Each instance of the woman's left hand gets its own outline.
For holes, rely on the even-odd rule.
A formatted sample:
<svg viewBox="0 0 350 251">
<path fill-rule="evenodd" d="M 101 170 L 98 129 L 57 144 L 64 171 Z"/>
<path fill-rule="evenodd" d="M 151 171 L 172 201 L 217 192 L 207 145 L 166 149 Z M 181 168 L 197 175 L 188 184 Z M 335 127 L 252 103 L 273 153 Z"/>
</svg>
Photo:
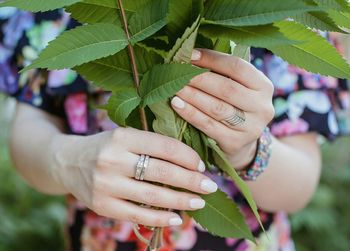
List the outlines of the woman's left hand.
<svg viewBox="0 0 350 251">
<path fill-rule="evenodd" d="M 229 158 L 234 167 L 238 169 L 244 168 L 253 160 L 256 150 L 258 140 L 267 124 L 274 118 L 274 110 L 272 102 L 273 90 L 273 86 L 271 82 L 262 72 L 258 70 L 251 64 L 237 57 L 209 50 L 201 50 L 193 51 L 192 60 L 192 64 L 211 70 L 192 79 L 188 86 L 184 87 L 172 100 L 172 107 L 181 117 L 216 141 Z M 245 117 L 245 121 L 235 126 L 231 126 L 224 121 L 235 116 L 235 107 L 244 112 Z"/>
</svg>

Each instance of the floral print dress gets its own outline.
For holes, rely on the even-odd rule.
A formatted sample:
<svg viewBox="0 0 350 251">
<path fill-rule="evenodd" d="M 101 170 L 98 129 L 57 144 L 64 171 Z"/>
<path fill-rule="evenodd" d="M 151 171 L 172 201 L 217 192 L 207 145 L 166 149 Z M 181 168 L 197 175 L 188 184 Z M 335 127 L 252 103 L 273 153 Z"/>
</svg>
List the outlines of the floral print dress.
<svg viewBox="0 0 350 251">
<path fill-rule="evenodd" d="M 33 71 L 18 75 L 18 70 L 29 64 L 47 44 L 64 30 L 74 28 L 78 24 L 62 11 L 56 11 L 34 14 L 10 8 L 0 8 L 0 91 L 15 97 L 18 101 L 29 104 L 61 118 L 66 122 L 67 133 L 71 134 L 88 135 L 116 128 L 104 111 L 92 109 L 93 105 L 104 101 L 106 96 L 104 91 L 92 87 L 81 77 L 71 70 L 49 71 Z M 277 114 L 271 125 L 271 132 L 278 137 L 311 132 L 315 132 L 331 140 L 340 135 L 348 133 L 350 129 L 349 118 L 350 99 L 346 81 L 312 74 L 289 65 L 281 59 L 262 49 L 252 49 L 252 63 L 269 77 L 275 85 L 274 105 Z M 161 251 L 215 251 L 294 251 L 294 246 L 290 236 L 290 228 L 286 216 L 283 212 L 271 213 L 260 210 L 260 215 L 267 234 L 263 234 L 258 224 L 245 201 L 233 183 L 219 175 L 210 175 L 228 195 L 235 199 L 245 216 L 258 242 L 257 246 L 245 240 L 219 238 L 208 233 L 187 216 L 183 214 L 184 224 L 179 227 L 166 228 L 164 232 L 164 246 Z M 139 241 L 133 232 L 133 224 L 126 222 L 121 222 L 99 216 L 87 209 L 72 196 L 68 196 L 67 201 L 68 212 L 67 223 L 71 251 L 145 251 L 145 245 Z M 147 229 L 141 229 L 141 233 L 147 237 L 151 234 Z"/>
</svg>

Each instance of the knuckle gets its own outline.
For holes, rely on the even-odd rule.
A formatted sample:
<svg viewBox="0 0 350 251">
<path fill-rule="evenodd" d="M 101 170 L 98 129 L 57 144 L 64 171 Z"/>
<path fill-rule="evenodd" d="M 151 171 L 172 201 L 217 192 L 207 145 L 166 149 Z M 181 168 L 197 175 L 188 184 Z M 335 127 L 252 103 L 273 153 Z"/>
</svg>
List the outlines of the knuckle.
<svg viewBox="0 0 350 251">
<path fill-rule="evenodd" d="M 101 215 L 103 214 L 103 200 L 99 197 L 101 196 L 95 195 L 94 195 L 92 199 L 91 206 L 94 211 L 98 214 Z"/>
<path fill-rule="evenodd" d="M 234 84 L 231 79 L 226 78 L 226 79 L 222 87 L 222 91 L 221 95 L 226 99 L 232 99 L 233 97 L 237 92 L 237 90 Z"/>
<path fill-rule="evenodd" d="M 269 122 L 273 119 L 275 115 L 275 111 L 274 107 L 272 103 L 271 103 L 267 105 L 265 105 L 262 109 L 262 114 L 264 119 L 268 122 Z"/>
<path fill-rule="evenodd" d="M 200 186 L 200 183 L 202 179 L 202 176 L 200 174 L 193 172 L 191 172 L 186 180 L 186 184 L 187 188 L 193 191 L 197 191 Z"/>
<path fill-rule="evenodd" d="M 129 128 L 125 128 L 119 127 L 113 131 L 112 137 L 113 141 L 118 142 L 125 142 Z"/>
<path fill-rule="evenodd" d="M 177 141 L 172 139 L 168 139 L 164 140 L 162 145 L 163 145 L 164 152 L 168 155 L 173 155 L 178 151 L 179 147 L 179 145 Z"/>
<path fill-rule="evenodd" d="M 148 205 L 154 205 L 158 203 L 159 201 L 159 197 L 158 192 L 151 190 L 146 190 L 146 191 L 142 193 L 142 195 L 141 202 Z"/>
<path fill-rule="evenodd" d="M 156 180 L 164 184 L 167 179 L 171 179 L 173 175 L 172 174 L 171 169 L 166 166 L 166 165 L 159 162 L 155 163 L 157 164 L 154 164 L 154 168 L 152 172 L 152 174 Z"/>
<path fill-rule="evenodd" d="M 126 220 L 131 222 L 134 223 L 142 223 L 142 217 L 139 215 L 135 213 L 131 213 L 127 215 Z"/>
<path fill-rule="evenodd" d="M 214 120 L 210 118 L 208 118 L 204 119 L 201 123 L 201 127 L 202 127 L 204 131 L 209 132 L 214 130 L 215 128 L 215 122 Z"/>
<path fill-rule="evenodd" d="M 225 102 L 221 101 L 217 102 L 214 106 L 211 107 L 212 111 L 211 111 L 213 115 L 220 118 L 225 116 L 227 114 L 228 110 L 228 106 Z"/>
<path fill-rule="evenodd" d="M 194 118 L 196 114 L 196 110 L 192 107 L 187 107 L 189 108 L 185 109 L 185 113 L 188 118 Z"/>
</svg>

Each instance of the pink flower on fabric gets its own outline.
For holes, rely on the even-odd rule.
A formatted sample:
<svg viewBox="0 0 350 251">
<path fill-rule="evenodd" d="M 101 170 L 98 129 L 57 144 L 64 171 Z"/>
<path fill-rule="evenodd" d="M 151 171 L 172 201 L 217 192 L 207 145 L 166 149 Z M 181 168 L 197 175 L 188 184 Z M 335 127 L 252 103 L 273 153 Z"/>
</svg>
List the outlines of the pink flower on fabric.
<svg viewBox="0 0 350 251">
<path fill-rule="evenodd" d="M 70 128 L 71 128 L 72 132 L 77 133 L 77 134 L 86 133 L 88 129 L 88 120 L 87 99 L 87 95 L 84 93 L 75 93 L 77 94 L 72 94 L 67 97 L 64 104 L 65 110 Z"/>
<path fill-rule="evenodd" d="M 278 136 L 282 136 L 291 135 L 299 133 L 303 133 L 307 132 L 309 128 L 309 124 L 307 122 L 300 118 L 298 118 L 298 119 L 294 121 L 287 119 L 277 123 L 274 123 L 271 128 L 271 131 L 273 135 Z"/>
</svg>

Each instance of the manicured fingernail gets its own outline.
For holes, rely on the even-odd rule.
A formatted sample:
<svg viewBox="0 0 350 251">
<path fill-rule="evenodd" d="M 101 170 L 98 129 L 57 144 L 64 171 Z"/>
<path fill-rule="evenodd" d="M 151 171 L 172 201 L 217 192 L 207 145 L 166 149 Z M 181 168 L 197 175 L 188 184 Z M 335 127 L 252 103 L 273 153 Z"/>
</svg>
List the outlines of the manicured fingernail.
<svg viewBox="0 0 350 251">
<path fill-rule="evenodd" d="M 181 99 L 179 97 L 175 96 L 172 100 L 171 102 L 173 106 L 179 109 L 183 109 L 185 106 L 185 102 Z"/>
<path fill-rule="evenodd" d="M 202 160 L 200 160 L 197 170 L 200 172 L 204 172 L 205 170 L 206 169 L 205 164 Z"/>
<path fill-rule="evenodd" d="M 192 51 L 192 53 L 191 60 L 196 61 L 201 59 L 201 52 L 195 49 Z"/>
<path fill-rule="evenodd" d="M 201 209 L 205 207 L 205 201 L 203 199 L 199 199 L 196 198 L 192 199 L 190 201 L 190 208 L 195 209 Z"/>
<path fill-rule="evenodd" d="M 208 179 L 201 181 L 201 189 L 206 192 L 211 193 L 216 192 L 218 188 L 217 184 L 214 182 L 210 180 L 206 180 Z"/>
<path fill-rule="evenodd" d="M 183 222 L 181 218 L 179 217 L 175 217 L 177 218 L 173 218 L 169 219 L 169 225 L 172 226 L 178 226 L 182 224 Z"/>
</svg>

